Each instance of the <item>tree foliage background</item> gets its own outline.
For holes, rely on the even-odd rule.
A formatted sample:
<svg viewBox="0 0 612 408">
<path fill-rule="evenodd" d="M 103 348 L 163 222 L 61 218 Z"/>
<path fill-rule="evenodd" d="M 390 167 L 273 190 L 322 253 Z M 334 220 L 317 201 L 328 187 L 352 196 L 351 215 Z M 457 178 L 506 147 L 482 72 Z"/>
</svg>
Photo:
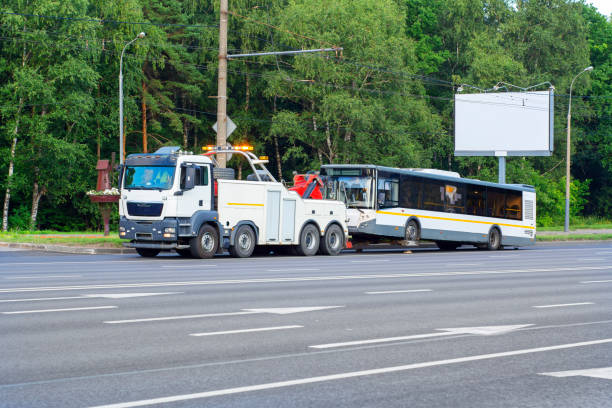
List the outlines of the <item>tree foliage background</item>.
<svg viewBox="0 0 612 408">
<path fill-rule="evenodd" d="M 343 46 L 343 52 L 294 56 L 254 57 L 230 60 L 228 76 L 228 113 L 239 126 L 229 142 L 254 144 L 257 153 L 269 156 L 271 170 L 285 179 L 291 179 L 292 171 L 316 170 L 323 163 L 371 163 L 402 167 L 430 167 L 459 171 L 463 176 L 496 181 L 497 165 L 493 157 L 453 157 L 453 94 L 461 83 L 487 89 L 501 81 L 524 87 L 547 81 L 555 85 L 555 152 L 552 157 L 508 158 L 507 182 L 533 184 L 537 187 L 540 225 L 563 222 L 565 132 L 571 78 L 591 64 L 596 68 L 575 81 L 572 104 L 572 214 L 608 217 L 612 214 L 612 22 L 580 0 L 230 0 L 229 53 Z M 124 45 L 143 30 L 148 35 L 127 48 L 124 59 L 125 129 L 127 153 L 155 150 L 162 145 L 179 145 L 195 152 L 214 142 L 218 49 L 218 2 L 207 0 L 4 0 L 0 6 L 0 192 L 9 193 L 9 227 L 19 229 L 98 229 L 99 215 L 84 193 L 96 183 L 95 163 L 118 152 L 118 83 L 119 57 Z M 229 163 L 241 172 L 243 164 L 235 158 Z"/>
</svg>

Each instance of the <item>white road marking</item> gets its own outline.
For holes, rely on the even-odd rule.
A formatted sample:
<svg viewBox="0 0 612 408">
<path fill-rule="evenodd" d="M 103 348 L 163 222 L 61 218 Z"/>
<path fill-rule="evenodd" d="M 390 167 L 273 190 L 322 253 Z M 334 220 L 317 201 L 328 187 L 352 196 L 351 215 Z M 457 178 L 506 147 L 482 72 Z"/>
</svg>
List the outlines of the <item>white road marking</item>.
<svg viewBox="0 0 612 408">
<path fill-rule="evenodd" d="M 277 308 L 271 308 L 249 309 L 243 309 L 241 310 L 257 313 L 263 313 L 283 315 L 288 314 L 316 311 L 337 308 L 341 308 L 345 306 L 320 306 L 318 307 L 299 307 Z"/>
<path fill-rule="evenodd" d="M 298 307 L 280 308 L 244 309 L 240 312 L 215 313 L 211 314 L 200 314 L 192 315 L 172 316 L 124 320 L 110 321 L 106 321 L 103 323 L 112 324 L 132 323 L 141 322 L 176 320 L 198 318 L 214 317 L 231 316 L 253 314 L 262 314 L 262 313 L 283 315 L 288 314 L 315 311 L 343 307 L 345 306 L 322 306 L 320 307 Z"/>
<path fill-rule="evenodd" d="M 39 276 L 21 276 L 9 277 L 5 277 L 5 279 L 36 279 L 57 278 L 65 278 L 80 277 L 83 275 L 43 275 Z"/>
<path fill-rule="evenodd" d="M 268 327 L 261 328 L 247 329 L 240 330 L 222 331 L 216 332 L 194 333 L 189 335 L 198 337 L 203 336 L 209 336 L 229 334 L 249 333 L 254 332 L 270 331 L 290 329 L 299 328 L 303 328 L 303 326 L 297 325 L 292 325 L 288 326 Z"/>
<path fill-rule="evenodd" d="M 522 325 L 492 326 L 455 328 L 436 329 L 442 332 L 436 333 L 431 333 L 415 335 L 373 339 L 352 341 L 347 342 L 324 344 L 309 346 L 311 348 L 324 349 L 360 345 L 383 343 L 397 341 L 431 338 L 456 335 L 461 334 L 488 335 L 494 335 L 501 334 L 526 327 L 532 326 L 532 324 L 526 324 Z"/>
<path fill-rule="evenodd" d="M 461 266 L 478 266 L 482 264 L 476 263 L 445 263 L 446 266 L 452 266 L 450 267 Z"/>
<path fill-rule="evenodd" d="M 107 294 L 87 294 L 82 296 L 85 298 L 98 298 L 119 299 L 127 298 L 142 297 L 156 296 L 163 295 L 178 294 L 182 294 L 185 292 L 163 292 L 161 293 L 129 293 Z"/>
<path fill-rule="evenodd" d="M 606 259 L 604 258 L 579 258 L 576 260 L 581 261 L 603 261 Z"/>
<path fill-rule="evenodd" d="M 113 294 L 88 294 L 80 296 L 64 297 L 36 298 L 20 299 L 16 299 L 0 300 L 0 303 L 20 302 L 37 301 L 67 300 L 70 299 L 82 299 L 101 298 L 116 299 L 138 297 L 161 295 L 176 294 L 181 294 L 185 292 L 166 292 L 164 293 L 135 293 Z"/>
<path fill-rule="evenodd" d="M 377 259 L 375 260 L 352 260 L 351 263 L 372 263 L 387 262 L 390 260 L 386 259 Z"/>
<path fill-rule="evenodd" d="M 592 281 L 581 281 L 580 283 L 584 284 L 597 283 L 608 283 L 612 282 L 612 280 L 596 280 Z"/>
<path fill-rule="evenodd" d="M 173 316 L 150 318 L 134 319 L 126 320 L 104 321 L 104 323 L 109 324 L 119 324 L 130 323 L 145 322 L 158 321 L 177 320 L 199 318 L 230 316 L 241 315 L 254 314 L 258 312 L 252 312 L 244 311 L 242 312 L 220 313 L 204 314 Z"/>
<path fill-rule="evenodd" d="M 268 269 L 267 272 L 288 272 L 307 271 L 319 271 L 322 269 L 318 268 L 301 268 L 295 269 L 291 268 L 287 268 L 285 269 Z"/>
<path fill-rule="evenodd" d="M 108 309 L 117 308 L 117 306 L 100 306 L 98 307 L 94 307 L 72 308 L 53 309 L 37 310 L 18 311 L 4 312 L 0 313 L 8 315 L 13 314 L 21 314 L 44 313 L 55 312 L 72 311 L 91 310 Z"/>
<path fill-rule="evenodd" d="M 83 299 L 83 296 L 74 296 L 72 297 L 62 297 L 40 298 L 18 299 L 16 299 L 0 300 L 0 303 L 19 302 L 41 301 L 61 300 L 74 299 Z"/>
<path fill-rule="evenodd" d="M 363 293 L 373 295 L 380 294 L 388 294 L 407 293 L 426 292 L 430 292 L 433 290 L 429 289 L 416 289 L 412 290 L 403 290 L 383 291 L 378 291 L 365 292 Z"/>
<path fill-rule="evenodd" d="M 603 344 L 612 342 L 612 338 L 584 342 L 518 350 L 479 355 L 450 359 L 411 364 L 335 374 L 269 383 L 216 390 L 197 393 L 179 395 L 135 401 L 104 405 L 91 408 L 128 408 L 191 400 L 249 392 L 273 389 L 308 384 L 347 379 L 395 372 L 399 372 L 422 368 L 455 364 L 498 358 L 529 354 L 550 351 Z"/>
<path fill-rule="evenodd" d="M 208 285 L 243 284 L 276 283 L 314 281 L 321 281 L 371 279 L 403 278 L 420 277 L 460 276 L 465 275 L 489 275 L 523 273 L 532 273 L 555 272 L 569 271 L 570 272 L 612 270 L 612 265 L 604 266 L 592 266 L 520 269 L 475 271 L 438 272 L 432 273 L 411 273 L 377 274 L 323 276 L 291 277 L 258 278 L 254 279 L 197 281 L 161 282 L 152 282 L 121 284 L 88 285 L 76 286 L 32 287 L 0 289 L 0 293 L 9 293 L 55 291 L 82 290 L 128 288 L 157 287 L 185 286 Z"/>
<path fill-rule="evenodd" d="M 612 380 L 612 367 L 605 367 L 601 368 L 597 368 L 578 370 L 565 371 L 544 373 L 539 373 L 542 375 L 557 377 L 566 377 L 581 376 L 599 378 L 605 379 Z"/>
<path fill-rule="evenodd" d="M 577 303 L 559 304 L 548 305 L 532 306 L 535 308 L 545 308 L 564 307 L 574 306 L 587 305 L 591 305 L 595 303 L 591 302 L 579 302 L 581 303 Z"/>
<path fill-rule="evenodd" d="M 178 269 L 191 269 L 198 270 L 196 269 L 204 268 L 217 267 L 217 265 L 208 264 L 204 264 L 198 265 L 190 264 L 192 265 L 162 265 L 161 268 Z"/>
</svg>

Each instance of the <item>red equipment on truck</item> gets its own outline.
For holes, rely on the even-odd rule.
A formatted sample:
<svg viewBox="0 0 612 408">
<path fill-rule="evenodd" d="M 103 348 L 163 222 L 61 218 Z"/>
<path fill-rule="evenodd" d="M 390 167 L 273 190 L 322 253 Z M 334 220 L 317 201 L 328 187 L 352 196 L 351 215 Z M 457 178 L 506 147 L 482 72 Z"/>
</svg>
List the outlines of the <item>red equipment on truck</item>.
<svg viewBox="0 0 612 408">
<path fill-rule="evenodd" d="M 299 195 L 305 199 L 322 199 L 322 194 L 320 188 L 323 184 L 317 174 L 296 174 L 293 179 L 294 183 L 293 187 L 289 188 L 289 190 L 297 192 Z"/>
</svg>

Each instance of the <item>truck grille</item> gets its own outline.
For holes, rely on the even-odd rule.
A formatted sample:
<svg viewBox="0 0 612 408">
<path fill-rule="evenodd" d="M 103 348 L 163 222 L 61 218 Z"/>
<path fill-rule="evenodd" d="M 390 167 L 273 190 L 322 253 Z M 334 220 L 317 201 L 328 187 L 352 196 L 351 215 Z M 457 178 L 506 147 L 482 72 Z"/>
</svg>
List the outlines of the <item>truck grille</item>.
<svg viewBox="0 0 612 408">
<path fill-rule="evenodd" d="M 161 215 L 163 208 L 163 203 L 148 203 L 128 202 L 127 205 L 128 214 L 131 216 L 146 216 L 157 217 Z"/>
</svg>

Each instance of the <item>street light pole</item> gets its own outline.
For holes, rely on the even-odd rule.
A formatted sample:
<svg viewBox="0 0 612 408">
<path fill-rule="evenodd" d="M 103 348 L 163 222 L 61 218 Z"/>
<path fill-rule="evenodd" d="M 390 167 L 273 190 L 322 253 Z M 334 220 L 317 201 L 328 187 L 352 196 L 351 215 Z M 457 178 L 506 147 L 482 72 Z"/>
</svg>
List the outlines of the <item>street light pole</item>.
<svg viewBox="0 0 612 408">
<path fill-rule="evenodd" d="M 123 164 L 124 160 L 124 146 L 123 137 L 124 139 L 123 130 L 123 84 L 122 65 L 123 57 L 125 51 L 128 46 L 137 40 L 144 38 L 146 34 L 142 31 L 138 36 L 126 44 L 123 49 L 121 55 L 120 60 L 119 83 L 119 131 L 120 139 L 119 137 L 120 151 L 120 164 Z"/>
<path fill-rule="evenodd" d="M 567 141 L 566 164 L 566 182 L 565 215 L 564 231 L 567 232 L 569 231 L 569 223 L 570 201 L 570 168 L 571 138 L 571 99 L 573 84 L 576 79 L 582 74 L 589 71 L 593 71 L 593 66 L 589 66 L 576 75 L 573 79 L 570 86 L 569 97 L 569 102 L 567 118 Z"/>
</svg>

